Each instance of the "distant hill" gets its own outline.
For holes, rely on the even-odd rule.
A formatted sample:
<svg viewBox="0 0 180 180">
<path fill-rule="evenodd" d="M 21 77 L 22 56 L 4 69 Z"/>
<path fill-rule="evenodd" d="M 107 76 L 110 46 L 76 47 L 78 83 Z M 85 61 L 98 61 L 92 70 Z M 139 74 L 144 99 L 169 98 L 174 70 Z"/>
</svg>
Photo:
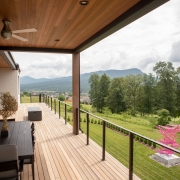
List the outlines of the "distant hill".
<svg viewBox="0 0 180 180">
<path fill-rule="evenodd" d="M 52 79 L 48 79 L 44 78 L 38 79 L 32 78 L 28 76 L 25 76 L 20 78 L 21 86 L 21 91 L 60 91 L 71 92 L 72 90 L 72 76 L 59 78 Z M 142 74 L 144 73 L 140 70 L 136 68 L 132 68 L 134 69 L 120 70 L 113 70 L 99 71 L 88 73 L 82 74 L 80 75 L 81 87 L 81 92 L 88 92 L 89 90 L 89 86 L 88 79 L 90 78 L 91 74 L 96 73 L 101 76 L 102 75 L 105 73 L 107 75 L 112 79 L 116 77 L 124 77 L 131 74 L 133 75 Z"/>
</svg>

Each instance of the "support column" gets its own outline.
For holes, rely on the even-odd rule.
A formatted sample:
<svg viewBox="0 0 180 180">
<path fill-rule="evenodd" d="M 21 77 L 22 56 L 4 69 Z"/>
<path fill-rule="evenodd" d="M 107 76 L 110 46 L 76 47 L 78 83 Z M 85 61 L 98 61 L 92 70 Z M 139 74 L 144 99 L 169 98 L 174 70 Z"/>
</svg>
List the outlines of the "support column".
<svg viewBox="0 0 180 180">
<path fill-rule="evenodd" d="M 76 109 L 77 109 L 79 110 L 80 106 L 80 54 L 78 53 L 76 53 L 72 55 L 72 93 L 73 101 L 72 105 L 73 113 L 73 134 L 78 135 L 79 133 L 79 114 L 77 117 L 76 113 Z"/>
</svg>

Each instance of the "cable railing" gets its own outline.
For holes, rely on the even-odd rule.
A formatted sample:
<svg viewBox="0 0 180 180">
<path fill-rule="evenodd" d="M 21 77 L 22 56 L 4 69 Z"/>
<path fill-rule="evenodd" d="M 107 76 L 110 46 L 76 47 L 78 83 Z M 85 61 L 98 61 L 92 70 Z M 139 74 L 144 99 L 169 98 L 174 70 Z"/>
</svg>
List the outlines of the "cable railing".
<svg viewBox="0 0 180 180">
<path fill-rule="evenodd" d="M 171 150 L 176 157 L 180 157 L 180 151 L 177 149 L 171 147 L 147 137 L 144 136 L 133 131 L 113 123 L 103 118 L 99 117 L 92 113 L 81 109 L 76 109 L 76 113 L 77 117 L 80 117 L 80 129 L 86 136 L 86 140 L 85 144 L 90 146 L 90 138 L 102 147 L 102 161 L 106 160 L 106 152 L 107 152 L 117 159 L 119 162 L 129 169 L 129 174 L 127 179 L 132 180 L 135 174 L 142 179 L 146 180 L 152 180 L 169 179 L 174 180 L 179 179 L 180 175 L 180 162 L 172 166 L 164 164 L 158 159 L 153 156 L 157 153 L 159 148 L 165 148 Z M 72 105 L 66 103 L 46 95 L 43 95 L 41 99 L 50 109 L 55 111 L 54 112 L 59 114 L 59 118 L 62 117 L 64 118 L 66 124 L 71 119 L 68 119 L 68 111 L 70 111 L 72 117 Z"/>
</svg>

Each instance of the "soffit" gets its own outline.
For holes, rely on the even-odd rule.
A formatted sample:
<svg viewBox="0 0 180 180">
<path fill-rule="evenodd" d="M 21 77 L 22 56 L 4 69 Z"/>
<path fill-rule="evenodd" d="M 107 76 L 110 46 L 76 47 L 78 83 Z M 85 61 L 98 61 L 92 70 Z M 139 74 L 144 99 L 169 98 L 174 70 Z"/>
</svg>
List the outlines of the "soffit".
<svg viewBox="0 0 180 180">
<path fill-rule="evenodd" d="M 1 0 L 0 7 L 0 29 L 3 28 L 2 20 L 7 20 L 11 21 L 10 26 L 11 30 L 18 30 L 23 29 L 36 28 L 38 32 L 16 34 L 27 39 L 27 42 L 23 42 L 14 38 L 9 40 L 5 40 L 0 36 L 0 46 L 1 50 L 27 50 L 39 49 L 39 51 L 56 51 L 68 53 L 76 52 L 80 52 L 128 24 L 157 7 L 166 2 L 168 0 L 89 0 L 89 4 L 86 6 L 79 5 L 79 0 Z M 58 42 L 54 41 L 59 38 Z M 4 48 L 8 46 L 8 49 Z M 126 23 L 124 22 L 128 19 Z M 141 13 L 137 13 L 141 11 Z"/>
<path fill-rule="evenodd" d="M 1 56 L 0 57 L 0 68 L 11 68 L 9 66 Z"/>
</svg>

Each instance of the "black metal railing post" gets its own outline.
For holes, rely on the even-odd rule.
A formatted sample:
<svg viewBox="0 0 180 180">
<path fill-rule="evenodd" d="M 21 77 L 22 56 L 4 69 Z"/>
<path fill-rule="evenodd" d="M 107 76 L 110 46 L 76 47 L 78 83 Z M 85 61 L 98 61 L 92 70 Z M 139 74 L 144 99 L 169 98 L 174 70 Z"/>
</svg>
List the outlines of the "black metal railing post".
<svg viewBox="0 0 180 180">
<path fill-rule="evenodd" d="M 79 121 L 79 110 L 80 109 L 76 108 L 76 130 L 75 135 L 78 135 L 79 133 L 79 129 L 78 125 Z"/>
<path fill-rule="evenodd" d="M 39 95 L 39 103 L 41 103 L 41 92 Z"/>
<path fill-rule="evenodd" d="M 48 97 L 48 108 L 49 106 L 49 95 Z"/>
<path fill-rule="evenodd" d="M 32 103 L 32 97 L 30 92 L 30 103 Z"/>
<path fill-rule="evenodd" d="M 54 99 L 54 109 L 56 115 L 56 99 Z"/>
<path fill-rule="evenodd" d="M 67 105 L 65 103 L 65 124 L 67 124 Z"/>
<path fill-rule="evenodd" d="M 89 115 L 90 114 L 86 113 L 86 125 L 87 131 L 86 129 L 87 135 L 87 145 L 89 145 Z"/>
<path fill-rule="evenodd" d="M 133 146 L 134 138 L 133 140 L 134 134 L 130 132 L 129 139 L 129 180 L 133 180 Z"/>
<path fill-rule="evenodd" d="M 51 98 L 51 112 L 52 110 L 52 96 Z"/>
<path fill-rule="evenodd" d="M 60 100 L 59 102 L 59 119 L 60 117 Z"/>
<path fill-rule="evenodd" d="M 105 159 L 105 148 L 106 134 L 106 121 L 103 121 L 103 126 L 102 139 L 103 137 L 102 142 L 102 161 L 106 160 Z"/>
</svg>

